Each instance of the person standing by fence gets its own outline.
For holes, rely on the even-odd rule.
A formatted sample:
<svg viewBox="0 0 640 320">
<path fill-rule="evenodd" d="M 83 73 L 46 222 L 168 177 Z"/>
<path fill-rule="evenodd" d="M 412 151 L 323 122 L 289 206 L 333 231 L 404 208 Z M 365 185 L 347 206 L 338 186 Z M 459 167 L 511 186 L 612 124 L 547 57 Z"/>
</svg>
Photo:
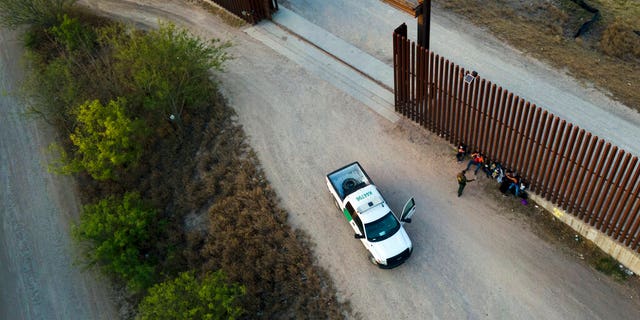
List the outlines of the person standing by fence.
<svg viewBox="0 0 640 320">
<path fill-rule="evenodd" d="M 458 196 L 459 198 L 462 194 L 467 182 L 471 182 L 475 180 L 476 179 L 467 180 L 465 174 L 467 170 L 462 170 L 457 176 L 457 180 L 459 185 L 458 190 Z"/>
</svg>

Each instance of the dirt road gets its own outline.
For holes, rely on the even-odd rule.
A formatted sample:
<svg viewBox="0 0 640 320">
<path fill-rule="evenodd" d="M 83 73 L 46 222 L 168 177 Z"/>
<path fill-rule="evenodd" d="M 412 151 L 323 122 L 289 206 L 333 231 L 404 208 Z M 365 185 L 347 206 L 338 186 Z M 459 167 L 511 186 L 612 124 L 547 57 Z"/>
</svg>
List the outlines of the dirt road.
<svg viewBox="0 0 640 320">
<path fill-rule="evenodd" d="M 24 71 L 20 66 L 22 50 L 14 32 L 0 31 L 0 152 L 0 319 L 116 319 L 116 313 L 104 281 L 91 271 L 84 271 L 73 263 L 79 251 L 74 247 L 69 235 L 70 223 L 78 217 L 78 201 L 75 191 L 76 187 L 72 179 L 49 173 L 46 167 L 48 160 L 47 147 L 53 141 L 54 131 L 48 124 L 23 116 L 24 106 L 13 96 Z"/>
<path fill-rule="evenodd" d="M 235 28 L 229 27 L 202 10 L 181 1 L 129 1 L 83 0 L 98 12 L 143 25 L 155 24 L 158 19 L 169 19 L 185 26 L 201 36 L 230 40 L 235 44 L 231 51 L 235 58 L 227 63 L 227 72 L 219 76 L 222 90 L 232 107 L 236 110 L 268 177 L 290 214 L 291 223 L 309 234 L 315 245 L 314 251 L 320 264 L 330 272 L 342 298 L 350 299 L 355 310 L 365 319 L 636 319 L 640 313 L 640 301 L 633 290 L 605 278 L 579 261 L 538 239 L 520 218 L 506 206 L 484 196 L 479 185 L 469 184 L 462 199 L 456 197 L 455 173 L 463 166 L 454 161 L 452 148 L 442 140 L 403 122 L 393 125 L 332 85 L 319 79 Z M 324 174 L 353 160 L 359 160 L 381 188 L 392 207 L 397 210 L 409 196 L 415 196 L 419 209 L 412 224 L 407 227 L 415 248 L 413 257 L 399 268 L 390 271 L 380 270 L 368 264 L 365 251 L 342 216 L 334 207 L 324 185 Z M 6 133 L 3 128 L 3 164 L 15 155 L 4 150 Z M 47 190 L 26 189 L 28 194 L 47 194 Z M 34 318 L 26 311 L 22 311 L 23 318 Z"/>
</svg>

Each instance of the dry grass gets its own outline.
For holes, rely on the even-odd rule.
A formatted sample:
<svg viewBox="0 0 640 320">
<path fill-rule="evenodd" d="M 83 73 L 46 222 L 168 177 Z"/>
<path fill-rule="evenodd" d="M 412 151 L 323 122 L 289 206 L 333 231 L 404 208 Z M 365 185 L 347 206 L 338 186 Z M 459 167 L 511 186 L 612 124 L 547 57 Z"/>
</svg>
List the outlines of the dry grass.
<svg viewBox="0 0 640 320">
<path fill-rule="evenodd" d="M 640 30 L 640 20 L 637 18 L 640 14 L 640 6 L 637 0 L 591 0 L 587 2 L 591 4 L 591 5 L 600 9 L 603 13 L 603 19 L 611 21 L 618 19 L 630 24 L 631 27 L 635 30 Z"/>
<path fill-rule="evenodd" d="M 196 114 L 185 115 L 183 132 L 177 134 L 168 124 L 157 128 L 155 138 L 150 144 L 140 166 L 122 182 L 97 182 L 84 178 L 83 198 L 87 203 L 109 194 L 119 194 L 126 191 L 139 190 L 145 199 L 158 208 L 162 208 L 163 217 L 169 220 L 169 229 L 164 240 L 158 242 L 155 251 L 166 258 L 160 267 L 166 277 L 185 270 L 208 271 L 222 269 L 230 280 L 244 285 L 248 289 L 241 306 L 247 310 L 246 319 L 334 319 L 347 317 L 351 311 L 348 303 L 337 301 L 335 288 L 326 272 L 317 266 L 307 235 L 288 226 L 287 213 L 280 207 L 277 197 L 265 179 L 254 153 L 246 143 L 243 130 L 235 121 L 234 112 L 219 98 L 211 107 Z M 140 297 L 131 297 L 129 303 L 135 305 Z M 194 220 L 203 225 L 193 225 Z"/>
<path fill-rule="evenodd" d="M 549 63 L 555 67 L 566 70 L 576 78 L 592 83 L 626 105 L 636 110 L 640 110 L 640 48 L 640 36 L 633 31 L 640 30 L 640 7 L 636 1 L 613 1 L 599 0 L 587 1 L 590 5 L 599 9 L 602 17 L 586 34 L 579 38 L 573 38 L 580 25 L 593 16 L 570 0 L 551 0 L 534 2 L 518 0 L 491 0 L 487 1 L 469 0 L 435 0 L 434 3 L 444 9 L 463 16 L 477 25 L 485 27 L 498 37 L 524 52 Z"/>
<path fill-rule="evenodd" d="M 628 27 L 622 20 L 616 20 L 607 26 L 602 35 L 600 42 L 600 46 L 603 52 L 611 56 L 626 60 L 630 60 L 636 57 L 640 57 L 640 41 L 634 41 L 635 33 L 631 30 Z"/>
<path fill-rule="evenodd" d="M 228 117 L 224 121 L 206 129 L 196 159 L 196 164 L 190 180 L 186 180 L 184 204 L 189 211 L 207 215 L 210 227 L 204 232 L 193 230 L 189 236 L 193 257 L 201 262 L 196 263 L 203 271 L 222 269 L 231 280 L 244 284 L 247 288 L 247 298 L 244 305 L 252 319 L 299 319 L 342 318 L 348 311 L 348 305 L 337 301 L 334 288 L 327 273 L 315 265 L 310 243 L 306 235 L 291 228 L 287 221 L 288 214 L 279 206 L 277 197 L 264 177 L 254 153 L 246 143 L 243 130 Z"/>
</svg>

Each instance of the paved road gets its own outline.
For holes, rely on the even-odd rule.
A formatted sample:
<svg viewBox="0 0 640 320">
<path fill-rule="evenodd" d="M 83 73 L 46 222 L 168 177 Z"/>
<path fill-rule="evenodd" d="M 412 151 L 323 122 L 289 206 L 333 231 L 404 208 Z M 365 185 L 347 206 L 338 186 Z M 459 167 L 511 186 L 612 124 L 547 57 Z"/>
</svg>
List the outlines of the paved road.
<svg viewBox="0 0 640 320">
<path fill-rule="evenodd" d="M 640 157 L 640 113 L 612 100 L 589 85 L 583 85 L 563 73 L 549 67 L 496 40 L 485 32 L 434 7 L 432 18 L 431 49 L 436 52 L 468 69 L 475 70 L 483 77 L 548 110 L 554 114 L 579 126 L 635 155 Z M 416 39 L 416 20 L 407 14 L 395 9 L 379 0 L 361 0 L 357 1 L 339 0 L 282 0 L 278 2 L 317 25 L 392 66 L 392 46 L 391 35 L 394 29 L 402 23 L 408 23 L 409 39 Z M 629 83 L 640 91 L 640 83 Z M 640 107 L 639 101 L 636 108 Z"/>
<path fill-rule="evenodd" d="M 0 319 L 12 320 L 17 319 L 115 319 L 117 314 L 104 281 L 91 271 L 84 271 L 73 262 L 78 258 L 78 248 L 74 247 L 69 235 L 70 224 L 78 215 L 78 202 L 75 192 L 75 185 L 72 179 L 49 173 L 46 166 L 50 159 L 47 153 L 47 147 L 53 140 L 54 132 L 50 126 L 23 115 L 24 105 L 13 96 L 22 76 L 20 65 L 22 50 L 15 33 L 0 30 L 0 114 Z"/>
</svg>

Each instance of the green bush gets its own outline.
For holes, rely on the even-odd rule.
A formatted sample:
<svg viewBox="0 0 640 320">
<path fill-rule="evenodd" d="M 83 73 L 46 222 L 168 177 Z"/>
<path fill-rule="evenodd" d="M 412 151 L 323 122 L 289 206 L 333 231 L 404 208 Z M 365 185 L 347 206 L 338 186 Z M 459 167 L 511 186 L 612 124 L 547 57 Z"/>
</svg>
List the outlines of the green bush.
<svg viewBox="0 0 640 320">
<path fill-rule="evenodd" d="M 194 320 L 207 319 L 211 320 L 220 319 L 236 319 L 242 315 L 244 311 L 238 304 L 238 299 L 244 295 L 244 288 L 234 284 L 228 285 L 223 273 L 220 271 L 206 275 L 201 279 L 196 279 L 191 271 L 182 273 L 175 279 L 158 284 L 151 288 L 139 306 L 138 320 L 165 320 L 175 319 Z"/>
<path fill-rule="evenodd" d="M 131 30 L 121 24 L 102 24 L 98 26 L 85 25 L 81 19 L 64 14 L 53 26 L 47 28 L 34 26 L 27 33 L 24 40 L 29 50 L 29 60 L 34 71 L 27 81 L 30 102 L 35 112 L 60 123 L 72 132 L 76 122 L 74 115 L 70 113 L 73 108 L 87 100 L 109 101 L 118 97 L 125 97 L 128 102 L 127 109 L 129 116 L 144 118 L 154 127 L 172 117 L 180 127 L 183 112 L 207 107 L 217 94 L 215 83 L 210 80 L 210 69 L 222 70 L 222 65 L 229 57 L 225 50 L 229 45 L 218 40 L 204 41 L 169 23 L 160 25 L 159 29 L 146 32 Z"/>
<path fill-rule="evenodd" d="M 601 258 L 596 261 L 595 266 L 597 270 L 607 275 L 612 276 L 616 280 L 621 281 L 627 279 L 628 275 L 620 268 L 620 263 L 611 257 L 607 256 Z"/>
<path fill-rule="evenodd" d="M 0 26 L 12 28 L 28 24 L 42 26 L 46 27 L 54 24 L 60 16 L 76 2 L 76 0 L 0 0 Z"/>
<path fill-rule="evenodd" d="M 49 29 L 54 36 L 56 41 L 69 52 L 72 53 L 78 50 L 85 52 L 91 52 L 94 48 L 96 39 L 96 35 L 92 28 L 83 25 L 75 18 L 71 18 L 66 14 L 64 14 L 60 23 L 54 26 Z"/>
<path fill-rule="evenodd" d="M 78 169 L 85 169 L 95 180 L 117 179 L 119 173 L 123 167 L 134 166 L 142 154 L 143 148 L 143 142 L 146 135 L 146 125 L 141 119 L 131 119 L 127 114 L 126 106 L 127 102 L 123 97 L 104 105 L 97 100 L 86 102 L 78 107 L 76 112 L 77 126 L 70 136 L 70 140 L 77 149 L 73 162 L 66 167 L 72 172 Z"/>
<path fill-rule="evenodd" d="M 70 106 L 76 103 L 81 92 L 82 85 L 76 76 L 73 69 L 73 64 L 69 59 L 62 57 L 51 59 L 47 64 L 42 65 L 43 68 L 40 74 L 40 80 L 36 79 L 39 82 L 37 86 L 41 91 L 43 100 L 42 103 L 48 103 L 45 107 L 46 113 L 63 121 L 68 120 L 71 110 Z M 46 97 L 53 97 L 47 100 Z"/>
<path fill-rule="evenodd" d="M 123 76 L 123 91 L 130 92 L 128 96 L 135 105 L 141 105 L 146 112 L 161 119 L 167 119 L 172 115 L 179 121 L 183 111 L 189 108 L 196 109 L 208 105 L 214 96 L 216 91 L 210 80 L 209 69 L 222 70 L 222 63 L 229 58 L 225 50 L 230 45 L 216 40 L 205 42 L 189 34 L 186 30 L 177 28 L 171 23 L 161 24 L 159 29 L 152 30 L 147 33 L 131 32 L 124 35 L 116 29 L 103 32 L 101 38 L 109 46 L 114 48 L 115 66 L 116 71 Z"/>
<path fill-rule="evenodd" d="M 101 60 L 96 58 L 96 36 L 92 27 L 84 25 L 75 18 L 71 18 L 65 14 L 59 22 L 49 28 L 38 27 L 34 26 L 28 29 L 23 38 L 27 51 L 26 55 L 31 71 L 27 76 L 23 85 L 23 92 L 27 97 L 26 101 L 30 107 L 30 111 L 41 115 L 50 120 L 62 125 L 68 130 L 72 131 L 75 120 L 71 112 L 73 108 L 89 99 L 101 98 L 108 101 L 111 97 L 104 99 L 104 95 L 96 96 L 94 88 L 109 87 L 106 83 L 110 80 L 104 73 L 97 69 Z"/>
<path fill-rule="evenodd" d="M 110 196 L 94 204 L 84 206 L 80 223 L 73 228 L 74 237 L 80 241 L 91 243 L 87 254 L 90 265 L 96 264 L 100 266 L 108 273 L 116 276 L 125 281 L 130 288 L 135 291 L 144 289 L 153 283 L 155 276 L 155 266 L 157 262 L 153 255 L 149 255 L 154 241 L 162 231 L 162 221 L 158 221 L 156 211 L 146 207 L 137 193 L 127 193 L 121 198 Z"/>
</svg>

